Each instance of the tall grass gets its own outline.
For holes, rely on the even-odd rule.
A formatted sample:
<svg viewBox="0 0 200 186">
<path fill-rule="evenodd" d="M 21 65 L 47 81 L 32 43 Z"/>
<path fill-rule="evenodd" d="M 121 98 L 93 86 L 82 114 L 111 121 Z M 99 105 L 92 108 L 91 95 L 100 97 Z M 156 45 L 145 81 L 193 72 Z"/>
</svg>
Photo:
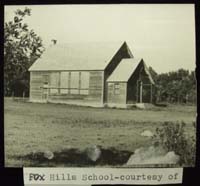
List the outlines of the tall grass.
<svg viewBox="0 0 200 186">
<path fill-rule="evenodd" d="M 179 154 L 180 158 L 179 164 L 184 167 L 186 166 L 191 167 L 189 166 L 194 166 L 195 162 L 196 142 L 196 140 L 194 136 L 187 136 L 186 133 L 186 124 L 183 122 L 164 122 L 162 126 L 156 129 L 156 132 L 153 138 L 154 145 L 159 145 L 163 147 L 167 152 L 172 151 L 174 151 L 178 156 Z M 193 124 L 193 127 L 195 127 L 195 124 Z"/>
</svg>

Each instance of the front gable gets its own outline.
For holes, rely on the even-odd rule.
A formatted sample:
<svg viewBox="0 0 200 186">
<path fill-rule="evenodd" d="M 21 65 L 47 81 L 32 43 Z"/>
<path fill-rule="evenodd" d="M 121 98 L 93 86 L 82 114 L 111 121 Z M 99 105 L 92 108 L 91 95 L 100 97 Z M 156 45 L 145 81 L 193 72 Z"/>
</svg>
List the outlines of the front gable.
<svg viewBox="0 0 200 186">
<path fill-rule="evenodd" d="M 129 58 L 133 58 L 133 55 L 126 42 L 124 42 L 117 52 L 114 55 L 108 64 L 105 69 L 105 77 L 106 81 L 107 79 L 112 73 L 116 68 L 121 61 L 122 59 Z"/>
<path fill-rule="evenodd" d="M 132 74 L 128 81 L 128 82 L 132 84 L 136 82 L 137 80 L 141 80 L 145 82 L 143 83 L 155 84 L 155 83 L 148 68 L 143 59 L 141 59 L 141 60 L 137 66 L 137 67 Z"/>
</svg>

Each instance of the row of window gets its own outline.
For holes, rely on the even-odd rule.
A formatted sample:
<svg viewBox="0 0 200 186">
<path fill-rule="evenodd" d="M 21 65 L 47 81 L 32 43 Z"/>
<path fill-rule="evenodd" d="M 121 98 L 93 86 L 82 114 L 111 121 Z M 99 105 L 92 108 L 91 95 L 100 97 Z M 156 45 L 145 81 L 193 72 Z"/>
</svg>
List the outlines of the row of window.
<svg viewBox="0 0 200 186">
<path fill-rule="evenodd" d="M 43 76 L 44 84 L 48 84 L 50 94 L 54 94 L 58 93 L 63 94 L 79 94 L 88 95 L 89 91 L 89 72 L 60 72 L 62 73 L 57 72 L 53 72 L 49 75 L 51 76 L 44 75 L 46 76 Z"/>
</svg>

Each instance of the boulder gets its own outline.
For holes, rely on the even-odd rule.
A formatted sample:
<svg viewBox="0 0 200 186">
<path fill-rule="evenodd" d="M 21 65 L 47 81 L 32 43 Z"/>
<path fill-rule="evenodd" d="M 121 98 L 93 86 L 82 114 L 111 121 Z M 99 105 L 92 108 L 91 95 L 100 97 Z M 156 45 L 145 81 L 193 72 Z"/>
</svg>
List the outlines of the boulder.
<svg viewBox="0 0 200 186">
<path fill-rule="evenodd" d="M 165 156 L 166 163 L 167 162 L 171 164 L 175 164 L 180 160 L 180 156 L 176 155 L 174 151 L 172 151 L 168 152 Z"/>
<path fill-rule="evenodd" d="M 143 103 L 138 103 L 134 106 L 136 106 L 136 108 L 143 109 L 145 109 L 145 104 Z"/>
<path fill-rule="evenodd" d="M 150 146 L 149 148 L 140 148 L 135 150 L 134 154 L 130 156 L 129 160 L 128 160 L 126 165 L 131 165 L 148 164 L 174 164 L 178 163 L 178 162 L 180 158 L 178 155 L 176 155 L 174 151 L 166 152 L 163 148 L 159 147 Z"/>
<path fill-rule="evenodd" d="M 52 152 L 48 150 L 46 151 L 45 151 L 43 155 L 44 155 L 44 158 L 50 160 L 54 158 L 54 156 L 53 152 Z"/>
<path fill-rule="evenodd" d="M 88 147 L 85 151 L 87 158 L 94 162 L 95 162 L 100 158 L 101 154 L 101 149 L 95 145 L 91 147 Z"/>
<path fill-rule="evenodd" d="M 142 132 L 141 135 L 142 136 L 148 137 L 152 137 L 153 135 L 153 134 L 150 130 L 146 130 Z"/>
</svg>

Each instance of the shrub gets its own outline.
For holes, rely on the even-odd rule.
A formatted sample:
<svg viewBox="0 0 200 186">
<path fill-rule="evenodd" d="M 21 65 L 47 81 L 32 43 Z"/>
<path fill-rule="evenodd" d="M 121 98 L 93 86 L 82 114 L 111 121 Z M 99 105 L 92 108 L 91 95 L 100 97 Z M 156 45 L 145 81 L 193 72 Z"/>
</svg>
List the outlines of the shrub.
<svg viewBox="0 0 200 186">
<path fill-rule="evenodd" d="M 179 162 L 180 166 L 194 166 L 195 160 L 195 140 L 194 136 L 192 137 L 190 137 L 186 136 L 185 129 L 185 125 L 187 125 L 183 122 L 179 123 L 181 122 L 173 123 L 175 122 L 164 122 L 163 126 L 161 128 L 157 128 L 156 131 L 155 135 L 153 137 L 153 141 L 154 145 L 158 146 L 159 145 L 163 147 L 167 152 L 172 151 L 173 151 L 178 155 L 180 156 L 180 160 Z M 192 125 L 193 127 L 196 125 Z"/>
</svg>

